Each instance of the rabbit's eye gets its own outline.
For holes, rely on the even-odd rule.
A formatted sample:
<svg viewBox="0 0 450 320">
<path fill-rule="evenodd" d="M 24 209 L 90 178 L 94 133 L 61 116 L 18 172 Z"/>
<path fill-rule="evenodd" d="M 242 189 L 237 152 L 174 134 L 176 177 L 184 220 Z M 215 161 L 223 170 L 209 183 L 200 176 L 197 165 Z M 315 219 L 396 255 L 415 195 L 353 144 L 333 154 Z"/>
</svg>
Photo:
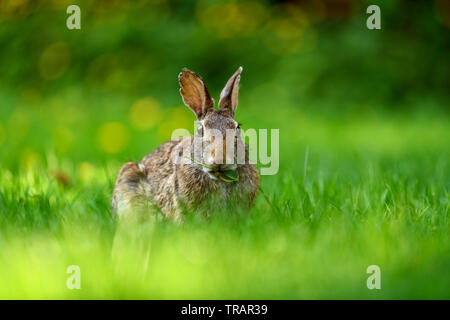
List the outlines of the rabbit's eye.
<svg viewBox="0 0 450 320">
<path fill-rule="evenodd" d="M 242 124 L 238 123 L 236 129 L 236 137 L 240 137 L 241 133 L 241 125 Z"/>
<path fill-rule="evenodd" d="M 201 136 L 203 136 L 203 125 L 200 124 L 197 130 L 197 134 Z"/>
</svg>

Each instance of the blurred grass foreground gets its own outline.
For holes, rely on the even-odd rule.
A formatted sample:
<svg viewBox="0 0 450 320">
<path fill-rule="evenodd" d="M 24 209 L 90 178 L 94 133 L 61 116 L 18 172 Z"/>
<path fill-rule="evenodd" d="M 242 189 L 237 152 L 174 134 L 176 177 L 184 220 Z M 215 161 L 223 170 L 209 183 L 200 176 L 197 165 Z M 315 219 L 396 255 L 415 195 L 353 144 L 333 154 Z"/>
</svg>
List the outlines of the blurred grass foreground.
<svg viewBox="0 0 450 320">
<path fill-rule="evenodd" d="M 0 299 L 147 299 L 192 298 L 379 299 L 450 299 L 449 138 L 450 7 L 446 1 L 381 1 L 382 30 L 366 29 L 366 7 L 373 2 L 345 0 L 317 1 L 75 1 L 0 0 Z M 177 75 L 184 66 L 201 74 L 216 101 L 224 83 L 239 65 L 244 65 L 237 118 L 244 128 L 280 129 L 280 171 L 274 176 L 263 176 L 255 208 L 245 216 L 219 211 L 208 220 L 191 214 L 181 226 L 164 221 L 136 226 L 118 245 L 114 256 L 110 256 L 118 223 L 110 214 L 109 203 L 118 168 L 126 161 L 137 161 L 169 138 L 175 128 L 193 129 L 194 115 L 183 105 L 178 92 Z M 66 7 L 73 3 L 81 7 L 81 30 L 66 29 Z M 366 283 L 369 265 L 381 267 L 381 290 L 368 290 Z M 68 266 L 80 267 L 81 289 L 67 289 Z"/>
</svg>

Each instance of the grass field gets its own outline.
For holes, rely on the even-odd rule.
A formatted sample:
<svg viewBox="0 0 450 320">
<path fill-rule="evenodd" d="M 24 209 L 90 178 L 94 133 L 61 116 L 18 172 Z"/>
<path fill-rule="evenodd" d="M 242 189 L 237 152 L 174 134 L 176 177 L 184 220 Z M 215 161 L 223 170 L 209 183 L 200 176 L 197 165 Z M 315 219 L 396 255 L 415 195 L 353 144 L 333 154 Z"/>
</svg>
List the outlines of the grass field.
<svg viewBox="0 0 450 320">
<path fill-rule="evenodd" d="M 190 0 L 91 1 L 0 0 L 0 299 L 164 299 L 173 298 L 236 299 L 247 298 L 284 299 L 450 299 L 450 223 L 449 219 L 450 155 L 449 79 L 450 9 L 447 1 L 379 1 L 381 29 L 368 29 L 368 8 L 372 1 Z M 227 80 L 239 66 L 243 66 L 236 119 L 244 129 L 279 129 L 279 173 L 261 177 L 261 189 L 254 208 L 245 215 L 217 210 L 209 220 L 189 213 L 181 226 L 163 220 L 122 229 L 110 213 L 111 192 L 120 166 L 127 161 L 137 161 L 170 138 L 174 128 L 193 129 L 194 114 L 182 104 L 177 76 L 184 66 L 202 75 L 215 102 Z M 373 264 L 381 268 L 381 290 L 368 290 L 366 269 Z M 67 29 L 68 5 L 79 4 L 81 29 Z M 68 266 L 80 266 L 81 290 L 68 290 Z M 113 240 L 120 229 L 120 240 Z"/>
<path fill-rule="evenodd" d="M 183 106 L 161 111 L 162 120 L 146 130 L 133 114 L 133 101 L 120 100 L 105 120 L 100 115 L 105 107 L 89 100 L 81 111 L 68 106 L 64 117 L 42 109 L 41 105 L 61 104 L 53 110 L 62 110 L 64 101 L 44 100 L 25 109 L 2 107 L 1 127 L 0 213 L 0 298 L 117 299 L 216 298 L 220 299 L 263 298 L 269 299 L 350 298 L 388 299 L 415 298 L 450 298 L 450 236 L 448 193 L 450 177 L 448 165 L 450 133 L 447 114 L 416 111 L 407 113 L 381 112 L 375 115 L 362 112 L 344 112 L 340 114 L 319 114 L 287 106 L 266 114 L 256 112 L 257 107 L 243 98 L 237 117 L 248 128 L 280 128 L 280 169 L 278 175 L 262 177 L 261 190 L 254 209 L 246 216 L 238 216 L 230 212 L 219 212 L 208 220 L 190 214 L 181 226 L 165 222 L 136 226 L 121 243 L 115 258 L 111 259 L 111 249 L 118 222 L 110 216 L 109 205 L 113 184 L 120 164 L 128 160 L 137 160 L 170 136 L 171 127 L 184 126 L 189 129 L 194 116 Z M 369 290 L 366 286 L 368 265 L 378 265 L 381 269 L 381 290 Z M 81 290 L 69 290 L 66 286 L 68 265 L 79 265 L 81 272 Z"/>
</svg>

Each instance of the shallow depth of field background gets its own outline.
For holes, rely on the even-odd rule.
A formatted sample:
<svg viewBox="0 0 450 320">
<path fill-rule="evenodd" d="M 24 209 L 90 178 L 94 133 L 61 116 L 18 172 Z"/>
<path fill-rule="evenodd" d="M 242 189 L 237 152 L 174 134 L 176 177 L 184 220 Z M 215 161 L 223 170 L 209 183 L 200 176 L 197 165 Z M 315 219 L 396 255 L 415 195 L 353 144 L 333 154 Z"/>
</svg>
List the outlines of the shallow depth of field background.
<svg viewBox="0 0 450 320">
<path fill-rule="evenodd" d="M 349 0 L 317 1 L 163 1 L 62 1 L 0 0 L 0 298 L 54 298 L 59 299 L 134 298 L 143 299 L 188 298 L 370 298 L 450 298 L 449 173 L 450 5 L 445 1 L 381 1 L 382 30 L 366 29 L 366 7 L 376 2 Z M 219 211 L 210 221 L 190 215 L 182 226 L 162 223 L 137 227 L 118 250 L 118 257 L 112 261 L 110 254 L 117 223 L 110 215 L 109 204 L 116 173 L 123 162 L 137 161 L 169 138 L 175 128 L 193 129 L 194 114 L 184 106 L 178 92 L 177 75 L 185 66 L 201 74 L 216 101 L 227 79 L 240 66 L 244 67 L 237 118 L 244 128 L 280 129 L 280 170 L 276 176 L 263 176 L 255 208 L 246 217 Z M 65 11 L 69 4 L 81 5 L 82 30 L 68 31 Z M 366 267 L 373 264 L 381 266 L 381 290 L 366 289 Z M 78 265 L 81 269 L 81 290 L 67 290 L 67 266 Z"/>
</svg>

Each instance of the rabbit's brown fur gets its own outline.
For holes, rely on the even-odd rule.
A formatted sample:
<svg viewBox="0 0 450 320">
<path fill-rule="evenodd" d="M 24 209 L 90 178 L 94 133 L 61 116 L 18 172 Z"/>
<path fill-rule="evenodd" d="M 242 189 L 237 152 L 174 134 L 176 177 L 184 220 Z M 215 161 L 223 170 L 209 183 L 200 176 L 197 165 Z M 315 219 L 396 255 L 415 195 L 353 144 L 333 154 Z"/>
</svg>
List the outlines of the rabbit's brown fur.
<svg viewBox="0 0 450 320">
<path fill-rule="evenodd" d="M 160 210 L 166 218 L 181 220 L 185 209 L 202 212 L 208 214 L 214 209 L 225 210 L 250 209 L 253 205 L 259 189 L 259 175 L 254 165 L 249 162 L 247 146 L 245 146 L 245 160 L 243 164 L 225 162 L 223 164 L 215 158 L 225 159 L 228 155 L 229 150 L 223 146 L 223 154 L 215 156 L 214 150 L 211 158 L 201 158 L 200 163 L 207 164 L 209 170 L 192 160 L 197 159 L 194 155 L 194 145 L 198 142 L 215 146 L 212 136 L 213 129 L 224 134 L 227 130 L 235 134 L 235 147 L 244 145 L 239 136 L 239 125 L 233 118 L 237 104 L 237 97 L 240 74 L 243 68 L 239 68 L 237 72 L 231 77 L 221 94 L 218 111 L 214 109 L 214 101 L 210 96 L 201 78 L 190 70 L 184 69 L 179 78 L 181 87 L 180 91 L 185 104 L 193 110 L 201 124 L 201 130 L 194 136 L 173 140 L 165 143 L 143 158 L 139 163 L 133 162 L 126 163 L 120 170 L 114 190 L 112 201 L 112 208 L 120 217 L 140 215 L 144 218 Z M 239 181 L 227 182 L 215 178 L 214 171 L 235 170 Z"/>
</svg>

